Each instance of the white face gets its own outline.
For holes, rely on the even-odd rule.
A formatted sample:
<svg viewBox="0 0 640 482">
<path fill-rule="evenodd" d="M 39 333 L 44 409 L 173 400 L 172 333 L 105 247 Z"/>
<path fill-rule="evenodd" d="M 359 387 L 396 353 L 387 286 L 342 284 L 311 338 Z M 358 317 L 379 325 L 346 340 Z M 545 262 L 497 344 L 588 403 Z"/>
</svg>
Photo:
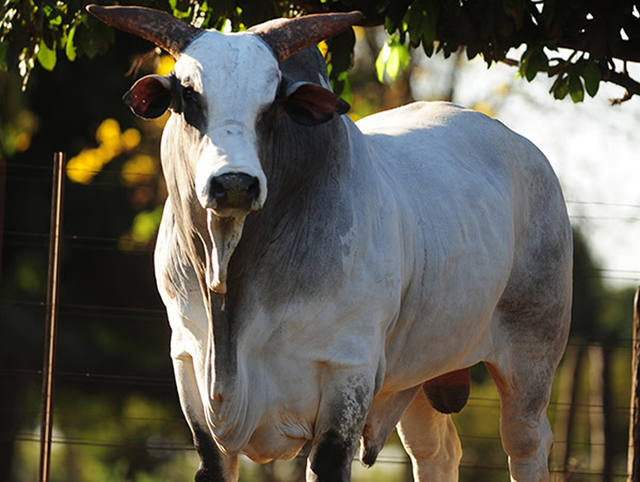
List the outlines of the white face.
<svg viewBox="0 0 640 482">
<path fill-rule="evenodd" d="M 241 236 L 245 218 L 251 210 L 261 210 L 267 197 L 267 182 L 258 155 L 256 121 L 261 112 L 273 103 L 282 78 L 277 60 L 268 46 L 256 35 L 244 33 L 227 35 L 212 31 L 204 31 L 183 51 L 174 67 L 174 79 L 163 78 L 150 80 L 147 84 L 141 84 L 139 97 L 131 96 L 131 102 L 145 110 L 145 93 L 150 94 L 148 105 L 153 105 L 153 97 L 163 99 L 166 106 L 172 97 L 173 113 L 163 131 L 162 156 L 166 175 L 183 188 L 195 184 L 195 194 L 206 215 L 210 241 L 207 245 L 206 268 L 206 282 L 210 289 L 218 293 L 226 293 L 227 266 Z M 183 201 L 190 202 L 188 193 Z M 160 115 L 154 110 L 150 115 Z"/>
<path fill-rule="evenodd" d="M 267 196 L 267 182 L 258 157 L 255 127 L 257 116 L 274 101 L 280 81 L 281 73 L 276 59 L 268 46 L 255 35 L 247 34 L 222 34 L 215 31 L 205 31 L 194 40 L 179 57 L 174 69 L 175 75 L 183 87 L 191 87 L 199 97 L 204 117 L 204 121 L 199 141 L 190 143 L 187 154 L 194 169 L 196 193 L 203 208 L 211 208 L 211 200 L 208 186 L 213 178 L 227 173 L 242 173 L 258 179 L 260 193 L 251 208 L 255 210 L 262 208 Z"/>
</svg>

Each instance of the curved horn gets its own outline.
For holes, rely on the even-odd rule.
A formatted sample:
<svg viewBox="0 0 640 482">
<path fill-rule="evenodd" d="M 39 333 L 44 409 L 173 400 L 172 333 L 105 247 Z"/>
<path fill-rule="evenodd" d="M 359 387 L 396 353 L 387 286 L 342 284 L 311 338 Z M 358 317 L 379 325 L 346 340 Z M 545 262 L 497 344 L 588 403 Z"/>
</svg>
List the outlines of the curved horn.
<svg viewBox="0 0 640 482">
<path fill-rule="evenodd" d="M 85 10 L 107 24 L 151 41 L 169 53 L 176 59 L 179 55 L 201 30 L 174 17 L 167 13 L 161 11 L 143 7 L 125 6 L 114 6 L 106 7 L 95 5 L 88 5 Z"/>
<path fill-rule="evenodd" d="M 345 13 L 336 13 L 316 14 L 290 19 L 276 19 L 251 27 L 249 31 L 258 35 L 270 46 L 279 63 L 300 50 L 337 35 L 353 25 L 363 20 L 365 15 L 358 11 Z"/>
</svg>

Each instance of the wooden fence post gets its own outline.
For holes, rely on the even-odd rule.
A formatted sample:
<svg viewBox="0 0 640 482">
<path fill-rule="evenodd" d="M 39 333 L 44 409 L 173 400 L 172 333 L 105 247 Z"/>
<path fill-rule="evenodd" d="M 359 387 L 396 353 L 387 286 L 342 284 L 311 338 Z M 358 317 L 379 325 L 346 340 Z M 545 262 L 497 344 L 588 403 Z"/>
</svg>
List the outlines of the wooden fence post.
<svg viewBox="0 0 640 482">
<path fill-rule="evenodd" d="M 49 482 L 52 429 L 53 425 L 53 406 L 55 357 L 57 325 L 59 275 L 59 269 L 61 250 L 64 174 L 65 155 L 59 152 L 54 154 L 50 231 L 49 264 L 46 306 L 47 310 L 45 329 L 42 380 L 42 412 L 40 442 L 40 461 L 38 482 Z"/>
<path fill-rule="evenodd" d="M 634 299 L 633 310 L 633 341 L 632 364 L 632 379 L 630 413 L 629 436 L 628 461 L 627 470 L 629 482 L 640 482 L 640 286 L 638 286 Z"/>
</svg>

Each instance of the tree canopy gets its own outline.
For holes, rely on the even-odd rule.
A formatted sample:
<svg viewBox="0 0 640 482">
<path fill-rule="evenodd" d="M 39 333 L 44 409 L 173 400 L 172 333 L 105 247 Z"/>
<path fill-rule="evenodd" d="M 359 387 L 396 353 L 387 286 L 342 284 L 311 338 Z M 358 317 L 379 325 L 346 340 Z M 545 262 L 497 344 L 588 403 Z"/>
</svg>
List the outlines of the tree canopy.
<svg viewBox="0 0 640 482">
<path fill-rule="evenodd" d="M 541 72 L 555 79 L 549 92 L 556 98 L 571 97 L 574 102 L 583 101 L 585 91 L 591 96 L 595 96 L 602 81 L 611 82 L 627 89 L 620 102 L 640 93 L 640 83 L 627 71 L 627 62 L 640 62 L 640 0 L 628 0 L 564 2 L 554 0 L 224 0 L 140 0 L 132 3 L 161 9 L 198 26 L 229 30 L 239 30 L 268 19 L 331 11 L 361 10 L 366 16 L 364 26 L 384 25 L 394 45 L 421 46 L 428 56 L 441 51 L 447 56 L 464 47 L 469 60 L 480 54 L 489 66 L 495 62 L 504 62 L 518 67 L 521 75 L 531 82 Z M 106 51 L 113 41 L 113 31 L 83 11 L 87 1 L 34 0 L 5 0 L 0 10 L 0 68 L 18 70 L 25 87 L 31 71 L 38 64 L 48 70 L 53 70 L 60 56 L 73 61 L 79 56 L 93 57 Z M 331 76 L 338 89 L 350 64 L 355 38 L 350 31 L 328 42 Z M 508 57 L 510 50 L 522 46 L 526 47 L 519 59 Z"/>
</svg>

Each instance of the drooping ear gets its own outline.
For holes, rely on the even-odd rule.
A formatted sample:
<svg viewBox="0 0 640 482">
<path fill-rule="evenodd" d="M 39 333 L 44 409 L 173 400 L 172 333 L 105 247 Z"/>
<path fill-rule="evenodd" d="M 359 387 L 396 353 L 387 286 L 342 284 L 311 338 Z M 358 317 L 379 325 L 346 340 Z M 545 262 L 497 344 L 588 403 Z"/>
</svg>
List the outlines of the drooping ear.
<svg viewBox="0 0 640 482">
<path fill-rule="evenodd" d="M 333 118 L 334 114 L 345 114 L 350 108 L 349 104 L 341 99 L 329 90 L 317 84 L 306 82 L 297 82 L 292 84 L 285 89 L 283 103 L 286 112 L 297 122 L 303 125 L 310 126 L 320 124 L 328 121 Z"/>
<path fill-rule="evenodd" d="M 148 75 L 136 81 L 129 91 L 123 96 L 123 100 L 137 116 L 146 119 L 153 119 L 159 117 L 164 114 L 171 104 L 172 96 L 171 81 L 168 77 L 156 75 Z"/>
</svg>

